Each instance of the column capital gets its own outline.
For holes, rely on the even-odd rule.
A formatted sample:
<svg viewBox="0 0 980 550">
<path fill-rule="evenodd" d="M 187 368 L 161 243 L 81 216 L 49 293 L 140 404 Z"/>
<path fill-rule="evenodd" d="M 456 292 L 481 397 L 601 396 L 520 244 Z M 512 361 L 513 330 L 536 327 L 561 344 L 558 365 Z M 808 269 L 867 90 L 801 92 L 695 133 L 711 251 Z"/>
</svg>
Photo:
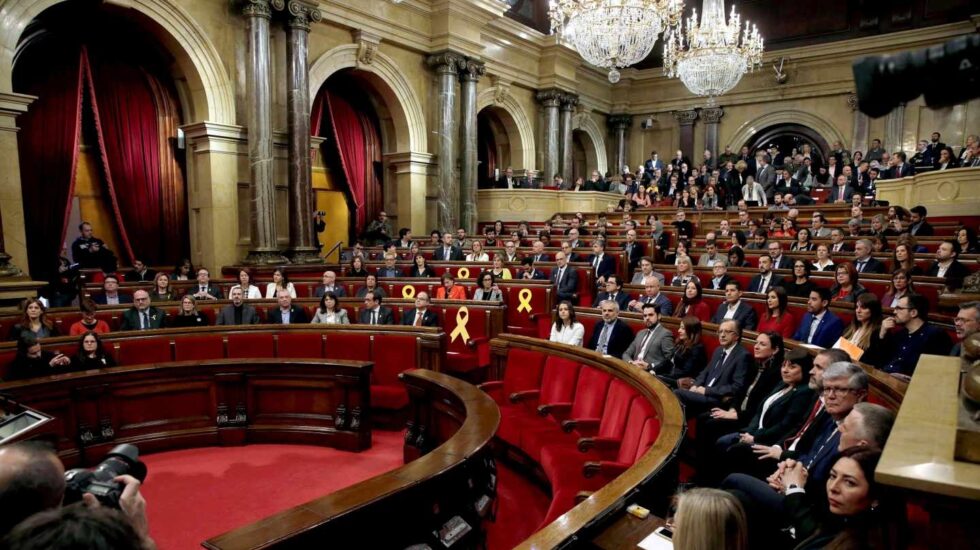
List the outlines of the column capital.
<svg viewBox="0 0 980 550">
<path fill-rule="evenodd" d="M 356 60 L 359 67 L 372 64 L 382 38 L 381 36 L 361 29 L 357 29 L 351 32 L 354 42 L 358 45 L 358 50 Z"/>
<path fill-rule="evenodd" d="M 470 58 L 466 58 L 459 66 L 461 81 L 466 81 L 477 82 L 486 72 L 486 67 L 484 62 Z"/>
<path fill-rule="evenodd" d="M 723 107 L 710 107 L 701 109 L 700 116 L 706 124 L 718 124 L 724 113 Z"/>
<path fill-rule="evenodd" d="M 560 109 L 563 111 L 574 111 L 579 102 L 579 97 L 577 94 L 569 93 L 564 93 L 561 100 Z"/>
<path fill-rule="evenodd" d="M 426 59 L 426 63 L 429 67 L 434 68 L 439 74 L 456 74 L 460 69 L 460 67 L 465 65 L 466 59 L 464 55 L 448 50 L 430 55 Z"/>
<path fill-rule="evenodd" d="M 239 0 L 239 3 L 241 10 L 243 16 L 250 18 L 254 17 L 259 18 L 271 19 L 272 13 L 272 7 L 269 0 Z"/>
<path fill-rule="evenodd" d="M 691 109 L 693 110 L 675 111 L 673 112 L 673 116 L 678 122 L 681 126 L 689 125 L 693 125 L 694 121 L 698 118 L 698 111 Z"/>
<path fill-rule="evenodd" d="M 611 114 L 607 119 L 607 124 L 611 127 L 618 130 L 624 130 L 628 128 L 632 125 L 632 115 L 626 114 Z"/>
<path fill-rule="evenodd" d="M 546 107 L 558 107 L 565 94 L 560 89 L 551 89 L 547 90 L 538 91 L 535 96 L 536 100 Z"/>
<path fill-rule="evenodd" d="M 309 32 L 311 23 L 319 22 L 322 18 L 322 15 L 315 3 L 303 0 L 271 0 L 273 8 L 277 11 L 284 12 L 287 16 L 287 27 L 291 29 L 297 29 Z"/>
</svg>

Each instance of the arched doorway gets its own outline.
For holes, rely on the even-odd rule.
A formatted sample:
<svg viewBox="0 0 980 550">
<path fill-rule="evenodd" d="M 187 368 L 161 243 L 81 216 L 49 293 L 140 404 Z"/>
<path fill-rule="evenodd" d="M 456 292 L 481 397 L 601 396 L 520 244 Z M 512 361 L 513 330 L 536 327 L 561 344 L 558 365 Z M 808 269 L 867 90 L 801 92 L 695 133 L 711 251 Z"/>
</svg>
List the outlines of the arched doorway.
<svg viewBox="0 0 980 550">
<path fill-rule="evenodd" d="M 590 135 L 586 132 L 576 128 L 572 133 L 572 141 L 573 151 L 572 158 L 573 174 L 568 176 L 568 180 L 574 182 L 579 177 L 588 178 L 592 170 L 598 170 L 599 165 L 596 153 L 596 147 Z"/>
<path fill-rule="evenodd" d="M 39 97 L 19 120 L 18 151 L 30 273 L 37 279 L 50 276 L 60 251 L 71 246 L 79 221 L 91 221 L 96 236 L 103 238 L 124 266 L 137 259 L 151 265 L 171 266 L 189 253 L 187 201 L 183 152 L 178 149 L 178 128 L 184 121 L 183 90 L 178 91 L 179 63 L 158 37 L 162 31 L 157 23 L 135 11 L 103 3 L 67 2 L 51 6 L 32 19 L 18 41 L 12 72 L 13 91 Z"/>
<path fill-rule="evenodd" d="M 512 144 L 506 121 L 510 119 L 508 113 L 500 107 L 489 106 L 478 112 L 478 188 L 492 188 L 495 182 L 508 167 L 518 169 L 527 168 L 523 166 L 514 166 L 514 160 L 511 152 Z"/>
<path fill-rule="evenodd" d="M 829 144 L 818 132 L 804 125 L 791 123 L 784 123 L 767 127 L 757 132 L 745 143 L 752 151 L 769 148 L 775 145 L 783 155 L 789 155 L 794 150 L 801 151 L 804 145 L 809 145 L 811 149 L 811 156 L 814 168 L 824 165 L 826 157 L 830 149 Z"/>
</svg>

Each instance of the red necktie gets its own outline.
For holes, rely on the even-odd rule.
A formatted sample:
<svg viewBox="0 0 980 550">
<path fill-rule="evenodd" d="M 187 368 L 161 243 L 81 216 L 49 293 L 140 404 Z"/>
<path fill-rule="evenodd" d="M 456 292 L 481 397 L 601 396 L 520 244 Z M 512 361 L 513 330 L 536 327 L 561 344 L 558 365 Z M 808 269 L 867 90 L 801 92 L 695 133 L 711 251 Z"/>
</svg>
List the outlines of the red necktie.
<svg viewBox="0 0 980 550">
<path fill-rule="evenodd" d="M 799 439 L 806 431 L 822 408 L 822 401 L 818 398 L 815 402 L 809 416 L 804 424 L 796 434 L 791 437 L 786 439 L 784 443 L 784 448 L 789 448 L 795 440 Z"/>
</svg>

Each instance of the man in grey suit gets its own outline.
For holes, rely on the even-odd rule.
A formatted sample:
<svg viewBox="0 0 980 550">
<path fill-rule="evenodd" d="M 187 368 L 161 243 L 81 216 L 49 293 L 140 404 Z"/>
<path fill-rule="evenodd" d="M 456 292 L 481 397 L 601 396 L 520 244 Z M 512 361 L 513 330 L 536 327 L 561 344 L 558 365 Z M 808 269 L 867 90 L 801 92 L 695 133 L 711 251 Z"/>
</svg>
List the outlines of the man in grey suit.
<svg viewBox="0 0 980 550">
<path fill-rule="evenodd" d="M 230 297 L 232 304 L 225 306 L 219 313 L 216 320 L 216 325 L 241 325 L 258 324 L 260 321 L 255 308 L 243 303 L 243 293 L 240 286 L 234 286 L 230 292 Z"/>
<path fill-rule="evenodd" d="M 757 165 L 756 180 L 763 188 L 768 201 L 772 201 L 775 193 L 776 170 L 769 164 L 770 159 L 768 155 L 760 152 L 757 156 Z"/>
<path fill-rule="evenodd" d="M 670 331 L 659 324 L 659 308 L 651 303 L 643 305 L 642 312 L 646 328 L 638 332 L 632 343 L 622 355 L 622 359 L 631 364 L 651 372 L 657 367 L 664 364 L 673 356 L 674 344 L 673 337 Z"/>
<path fill-rule="evenodd" d="M 693 418 L 716 407 L 721 407 L 729 403 L 738 403 L 744 395 L 753 363 L 751 354 L 740 344 L 742 329 L 738 322 L 733 320 L 726 320 L 720 324 L 717 332 L 719 344 L 706 367 L 688 389 L 678 389 L 674 391 L 684 407 L 687 418 Z"/>
</svg>

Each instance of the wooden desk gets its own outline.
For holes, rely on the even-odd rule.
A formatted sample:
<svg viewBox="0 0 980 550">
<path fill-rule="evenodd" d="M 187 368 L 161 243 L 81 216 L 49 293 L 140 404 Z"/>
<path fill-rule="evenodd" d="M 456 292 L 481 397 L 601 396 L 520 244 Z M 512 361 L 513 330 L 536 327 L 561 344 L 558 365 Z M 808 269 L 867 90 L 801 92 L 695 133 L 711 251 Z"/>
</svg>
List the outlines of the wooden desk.
<svg viewBox="0 0 980 550">
<path fill-rule="evenodd" d="M 605 550 L 633 550 L 638 548 L 638 544 L 659 527 L 665 524 L 665 520 L 652 514 L 645 519 L 640 519 L 622 510 L 614 522 L 607 528 L 599 533 L 591 542 L 597 548 Z"/>
</svg>

